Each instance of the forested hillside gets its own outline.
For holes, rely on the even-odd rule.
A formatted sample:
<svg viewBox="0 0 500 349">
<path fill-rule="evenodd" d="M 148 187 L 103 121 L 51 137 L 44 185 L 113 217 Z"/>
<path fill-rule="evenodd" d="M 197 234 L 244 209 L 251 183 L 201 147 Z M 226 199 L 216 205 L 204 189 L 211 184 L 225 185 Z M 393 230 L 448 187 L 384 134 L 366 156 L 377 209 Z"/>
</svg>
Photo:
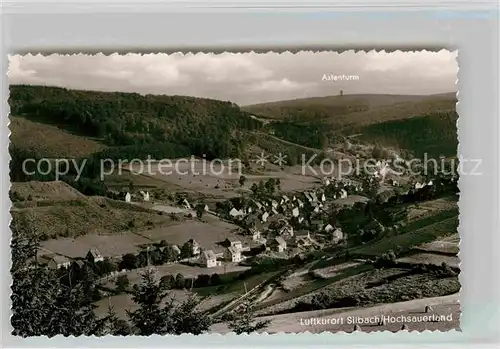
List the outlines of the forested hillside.
<svg viewBox="0 0 500 349">
<path fill-rule="evenodd" d="M 407 119 L 397 120 L 360 127 L 354 127 L 348 131 L 355 133 L 362 133 L 360 140 L 409 150 L 417 157 L 421 158 L 426 154 L 430 157 L 438 157 L 442 155 L 449 157 L 456 157 L 458 144 L 457 125 L 458 115 L 455 111 L 445 113 L 432 113 Z"/>
<path fill-rule="evenodd" d="M 37 86 L 15 85 L 10 87 L 10 99 L 11 115 L 26 115 L 35 120 L 61 126 L 83 135 L 100 138 L 108 146 L 128 146 L 127 151 L 131 151 L 134 146 L 142 146 L 146 144 L 160 144 L 165 151 L 164 157 L 185 156 L 186 149 L 192 154 L 201 156 L 205 154 L 207 158 L 225 157 L 238 155 L 243 145 L 236 130 L 250 130 L 260 128 L 261 122 L 250 117 L 248 113 L 241 111 L 235 103 L 185 96 L 141 95 L 133 93 L 122 93 L 69 90 L 64 88 Z"/>
</svg>

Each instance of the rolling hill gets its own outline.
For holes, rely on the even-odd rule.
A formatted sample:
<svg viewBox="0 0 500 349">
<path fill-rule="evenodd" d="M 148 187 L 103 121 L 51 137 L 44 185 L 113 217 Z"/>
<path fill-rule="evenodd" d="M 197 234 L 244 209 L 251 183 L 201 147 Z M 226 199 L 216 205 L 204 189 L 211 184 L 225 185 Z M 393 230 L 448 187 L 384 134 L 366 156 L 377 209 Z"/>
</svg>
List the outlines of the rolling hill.
<svg viewBox="0 0 500 349">
<path fill-rule="evenodd" d="M 425 96 L 418 95 L 351 95 L 309 98 L 275 102 L 241 107 L 247 111 L 253 113 L 256 117 L 269 120 L 264 127 L 279 138 L 308 147 L 325 148 L 329 145 L 342 142 L 344 136 L 361 133 L 360 141 L 370 144 L 378 144 L 407 150 L 417 156 L 428 153 L 434 156 L 455 156 L 458 146 L 456 123 L 458 116 L 455 111 L 457 99 L 454 93 Z"/>
</svg>

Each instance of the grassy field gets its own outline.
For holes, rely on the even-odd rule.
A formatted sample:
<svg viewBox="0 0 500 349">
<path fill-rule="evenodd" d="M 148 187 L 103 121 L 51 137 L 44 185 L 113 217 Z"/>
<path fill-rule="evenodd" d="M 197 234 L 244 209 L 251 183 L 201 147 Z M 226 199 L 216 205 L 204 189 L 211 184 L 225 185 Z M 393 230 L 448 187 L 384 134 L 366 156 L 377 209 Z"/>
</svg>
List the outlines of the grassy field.
<svg viewBox="0 0 500 349">
<path fill-rule="evenodd" d="M 221 221 L 209 223 L 197 221 L 198 220 L 188 220 L 182 223 L 164 226 L 148 230 L 138 231 L 138 234 L 145 237 L 150 240 L 155 241 L 165 240 L 171 244 L 183 245 L 187 241 L 190 239 L 195 239 L 204 249 L 212 249 L 216 247 L 217 242 L 221 242 L 230 237 L 236 237 L 243 242 L 250 242 L 251 237 L 245 237 L 237 235 L 231 231 L 238 227 Z"/>
<path fill-rule="evenodd" d="M 387 252 L 392 249 L 393 251 L 397 245 L 406 250 L 407 249 L 428 242 L 430 242 L 447 235 L 455 234 L 457 230 L 459 220 L 458 215 L 451 218 L 448 218 L 439 222 L 431 224 L 416 230 L 408 232 L 403 234 L 385 238 L 376 243 L 364 246 L 358 249 L 351 254 L 360 257 L 374 257 Z"/>
<path fill-rule="evenodd" d="M 116 233 L 133 229 L 145 229 L 171 222 L 173 220 L 167 215 L 161 215 L 155 211 L 142 208 L 138 206 L 101 197 L 88 197 L 84 196 L 63 182 L 26 182 L 22 183 L 13 183 L 12 190 L 18 192 L 21 197 L 26 199 L 30 194 L 33 200 L 18 201 L 14 203 L 11 213 L 13 218 L 13 224 L 27 224 L 26 219 L 34 219 L 39 232 L 47 238 L 56 237 L 69 237 L 73 238 L 88 234 L 105 234 Z"/>
<path fill-rule="evenodd" d="M 26 118 L 18 116 L 10 117 L 10 126 L 11 134 L 10 138 L 12 143 L 23 149 L 34 151 L 48 158 L 77 158 L 84 157 L 104 149 L 106 146 L 97 140 L 87 137 L 74 134 L 57 126 L 39 122 L 32 121 Z"/>
</svg>

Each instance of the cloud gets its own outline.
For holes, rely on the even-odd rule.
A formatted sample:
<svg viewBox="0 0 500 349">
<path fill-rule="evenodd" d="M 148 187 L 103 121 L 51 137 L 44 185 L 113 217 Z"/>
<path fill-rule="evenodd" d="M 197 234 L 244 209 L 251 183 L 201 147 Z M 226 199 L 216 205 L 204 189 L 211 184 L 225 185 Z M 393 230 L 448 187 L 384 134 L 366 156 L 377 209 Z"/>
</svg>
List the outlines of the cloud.
<svg viewBox="0 0 500 349">
<path fill-rule="evenodd" d="M 456 53 L 443 50 L 438 52 L 360 52 L 348 51 L 341 53 L 332 52 L 268 53 L 264 54 L 248 53 L 146 54 L 108 55 L 39 55 L 9 56 L 9 83 L 52 85 L 77 89 L 180 95 L 187 95 L 233 101 L 241 105 L 277 100 L 337 94 L 341 88 L 346 94 L 361 93 L 427 94 L 457 91 L 455 84 L 458 67 L 456 60 Z M 324 74 L 347 75 L 358 75 L 360 80 L 327 82 L 321 80 Z"/>
</svg>

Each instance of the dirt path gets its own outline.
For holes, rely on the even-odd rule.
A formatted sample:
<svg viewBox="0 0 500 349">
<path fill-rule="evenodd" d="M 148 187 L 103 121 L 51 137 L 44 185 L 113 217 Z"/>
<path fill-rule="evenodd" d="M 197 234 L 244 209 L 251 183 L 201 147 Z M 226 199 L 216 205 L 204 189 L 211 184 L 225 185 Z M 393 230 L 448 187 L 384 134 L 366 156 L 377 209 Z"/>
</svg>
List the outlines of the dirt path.
<svg viewBox="0 0 500 349">
<path fill-rule="evenodd" d="M 418 299 L 409 301 L 390 304 L 384 304 L 368 308 L 352 309 L 331 309 L 276 315 L 263 317 L 260 319 L 270 319 L 271 323 L 264 332 L 271 333 L 277 333 L 282 332 L 295 333 L 308 331 L 312 333 L 317 333 L 325 331 L 330 331 L 334 332 L 339 331 L 351 332 L 354 326 L 349 320 L 357 317 L 394 316 L 396 317 L 400 315 L 408 316 L 439 315 L 447 315 L 452 314 L 452 321 L 413 323 L 408 324 L 410 330 L 441 329 L 447 329 L 458 328 L 459 318 L 459 293 L 448 296 Z M 389 323 L 384 326 L 372 325 L 360 325 L 363 331 L 394 330 L 399 330 L 403 323 Z M 230 332 L 225 323 L 219 323 L 212 326 L 212 331 L 218 333 L 226 333 Z M 424 311 L 426 305 L 432 306 L 433 311 L 425 315 Z M 313 319 L 320 324 L 311 325 L 307 323 Z"/>
</svg>

